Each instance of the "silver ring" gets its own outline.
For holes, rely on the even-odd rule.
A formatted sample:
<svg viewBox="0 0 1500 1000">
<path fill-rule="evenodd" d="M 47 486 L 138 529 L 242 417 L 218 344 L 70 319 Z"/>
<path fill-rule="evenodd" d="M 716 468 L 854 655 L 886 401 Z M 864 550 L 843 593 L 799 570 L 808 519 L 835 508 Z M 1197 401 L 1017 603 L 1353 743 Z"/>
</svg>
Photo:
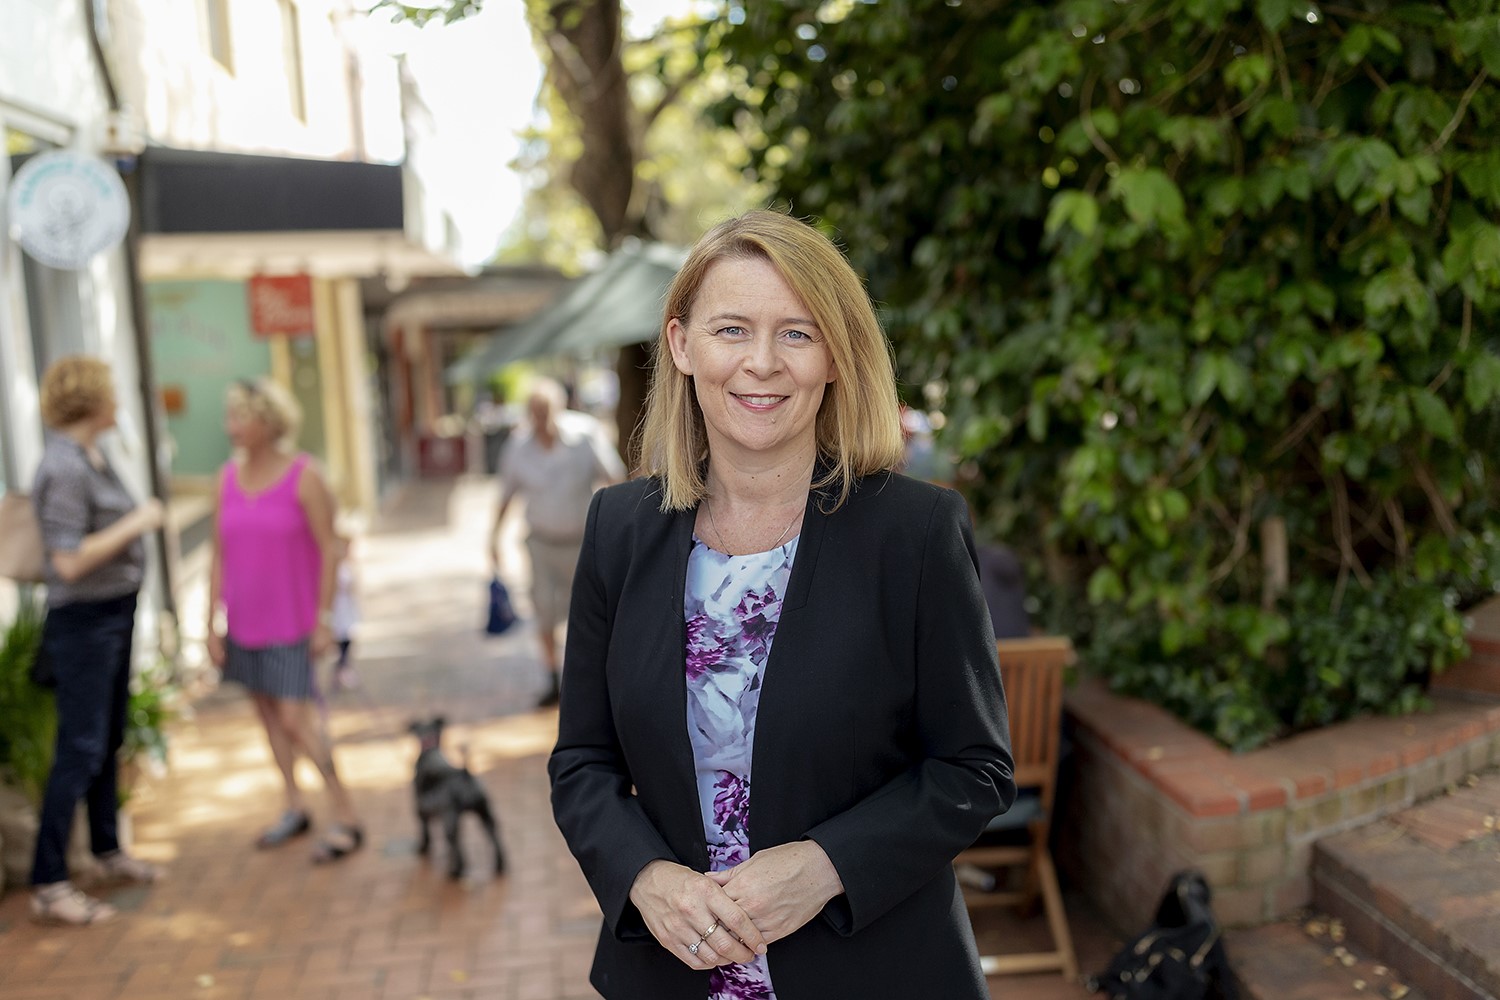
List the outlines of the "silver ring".
<svg viewBox="0 0 1500 1000">
<path fill-rule="evenodd" d="M 703 942 L 701 940 L 688 946 L 687 949 L 690 955 L 696 956 L 700 946 Z"/>
<path fill-rule="evenodd" d="M 702 938 L 706 939 L 712 935 L 719 927 L 718 921 L 714 921 L 710 926 L 702 935 Z"/>
</svg>

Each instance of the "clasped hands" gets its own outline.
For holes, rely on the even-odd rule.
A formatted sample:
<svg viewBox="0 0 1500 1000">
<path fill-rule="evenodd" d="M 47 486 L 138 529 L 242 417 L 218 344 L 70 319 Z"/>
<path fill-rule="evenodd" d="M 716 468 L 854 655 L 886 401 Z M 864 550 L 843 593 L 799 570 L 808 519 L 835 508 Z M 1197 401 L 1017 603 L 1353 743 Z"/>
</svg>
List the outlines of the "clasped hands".
<svg viewBox="0 0 1500 1000">
<path fill-rule="evenodd" d="M 795 932 L 813 918 L 829 900 L 845 891 L 841 879 L 823 849 L 813 841 L 800 841 L 762 850 L 734 868 L 704 874 L 666 860 L 655 860 L 642 869 L 629 894 L 656 940 L 687 966 L 697 970 L 749 962 L 758 954 L 765 954 L 768 945 Z"/>
</svg>

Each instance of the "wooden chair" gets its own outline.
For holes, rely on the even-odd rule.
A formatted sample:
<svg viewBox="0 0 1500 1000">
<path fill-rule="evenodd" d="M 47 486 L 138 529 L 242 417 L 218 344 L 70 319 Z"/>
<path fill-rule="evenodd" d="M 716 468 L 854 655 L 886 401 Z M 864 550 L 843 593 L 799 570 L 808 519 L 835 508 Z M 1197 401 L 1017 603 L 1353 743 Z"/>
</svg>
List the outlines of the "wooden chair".
<svg viewBox="0 0 1500 1000">
<path fill-rule="evenodd" d="M 997 646 L 1007 704 L 1018 797 L 1011 810 L 992 821 L 984 836 L 1011 831 L 1025 831 L 1027 844 L 987 846 L 984 838 L 956 858 L 955 865 L 990 871 L 1025 867 L 1024 888 L 983 891 L 965 886 L 965 900 L 971 910 L 998 905 L 1033 905 L 1040 894 L 1054 945 L 1053 951 L 983 956 L 981 960 L 985 975 L 1024 973 L 1056 969 L 1069 979 L 1077 977 L 1077 963 L 1049 845 L 1050 826 L 1057 782 L 1064 671 L 1075 659 L 1071 642 L 1065 637 L 1042 636 L 998 641 Z"/>
</svg>

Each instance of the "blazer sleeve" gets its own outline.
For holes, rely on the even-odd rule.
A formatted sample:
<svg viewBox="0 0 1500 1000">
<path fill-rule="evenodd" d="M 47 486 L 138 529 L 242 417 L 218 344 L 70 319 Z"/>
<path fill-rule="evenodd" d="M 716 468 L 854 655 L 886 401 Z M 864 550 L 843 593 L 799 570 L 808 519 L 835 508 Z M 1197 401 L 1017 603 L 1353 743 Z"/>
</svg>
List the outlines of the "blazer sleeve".
<svg viewBox="0 0 1500 1000">
<path fill-rule="evenodd" d="M 610 929 L 620 940 L 652 940 L 641 916 L 628 897 L 640 870 L 654 859 L 676 860 L 672 850 L 639 805 L 614 726 L 606 668 L 613 609 L 598 561 L 603 490 L 592 499 L 572 591 L 560 703 L 559 737 L 548 763 L 554 817 L 600 904 Z"/>
<path fill-rule="evenodd" d="M 992 629 L 981 591 L 968 519 L 961 497 L 946 489 L 931 511 L 917 577 L 916 597 L 914 730 L 919 758 L 914 765 L 850 808 L 813 828 L 806 835 L 824 848 L 843 881 L 845 893 L 826 906 L 824 916 L 840 934 L 853 935 L 934 878 L 961 851 L 973 843 L 993 817 L 1009 808 L 1016 795 L 1006 711 Z"/>
</svg>

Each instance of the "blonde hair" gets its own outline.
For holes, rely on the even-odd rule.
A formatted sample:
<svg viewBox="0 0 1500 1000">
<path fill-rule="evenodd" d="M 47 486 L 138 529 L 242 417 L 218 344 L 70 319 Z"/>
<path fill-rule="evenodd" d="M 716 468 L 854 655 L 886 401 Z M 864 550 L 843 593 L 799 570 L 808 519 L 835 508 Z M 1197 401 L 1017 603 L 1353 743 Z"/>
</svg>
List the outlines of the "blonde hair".
<svg viewBox="0 0 1500 1000">
<path fill-rule="evenodd" d="M 111 370 L 107 363 L 96 357 L 85 355 L 69 355 L 56 360 L 44 372 L 40 387 L 40 408 L 43 421 L 50 427 L 58 429 L 101 414 L 108 407 L 114 405 L 116 397 Z"/>
<path fill-rule="evenodd" d="M 237 414 L 260 421 L 270 428 L 276 436 L 278 447 L 286 451 L 294 449 L 302 417 L 301 408 L 288 390 L 279 383 L 268 377 L 248 377 L 234 380 L 226 390 L 226 406 Z"/>
<path fill-rule="evenodd" d="M 838 248 L 812 225 L 776 211 L 753 211 L 718 224 L 698 240 L 667 291 L 663 319 L 656 345 L 653 373 L 640 434 L 641 472 L 663 480 L 662 510 L 690 510 L 706 496 L 707 432 L 690 377 L 676 369 L 668 344 L 667 329 L 672 318 L 686 323 L 709 267 L 720 260 L 762 259 L 770 263 L 806 306 L 824 338 L 837 379 L 828 385 L 816 419 L 817 450 L 826 471 L 812 486 L 835 493 L 834 510 L 846 501 L 857 477 L 894 469 L 902 459 L 902 440 L 894 370 L 889 347 L 862 282 Z"/>
</svg>

